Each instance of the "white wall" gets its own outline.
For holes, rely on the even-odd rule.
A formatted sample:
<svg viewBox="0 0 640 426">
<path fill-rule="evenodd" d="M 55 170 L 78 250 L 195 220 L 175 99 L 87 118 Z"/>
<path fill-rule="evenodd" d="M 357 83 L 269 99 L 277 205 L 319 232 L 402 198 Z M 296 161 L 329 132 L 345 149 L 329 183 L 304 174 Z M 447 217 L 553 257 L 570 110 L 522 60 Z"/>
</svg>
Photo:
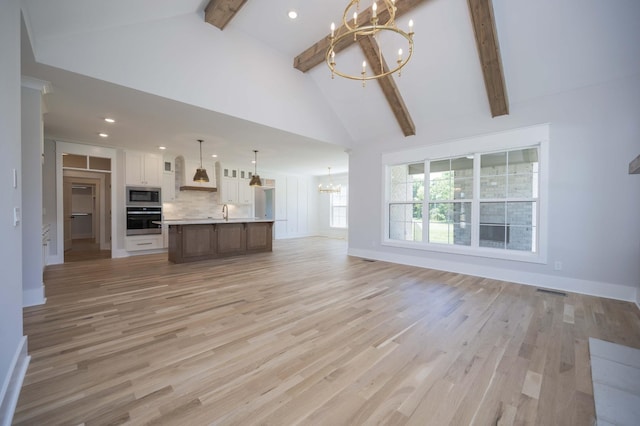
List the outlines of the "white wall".
<svg viewBox="0 0 640 426">
<path fill-rule="evenodd" d="M 43 258 L 37 254 L 42 253 L 42 209 L 43 205 L 42 194 L 42 152 L 44 135 L 42 117 L 42 98 L 43 82 L 32 81 L 23 79 L 21 114 L 22 135 L 22 218 L 23 222 L 22 233 L 23 277 L 23 306 L 30 306 L 43 304 L 45 300 L 43 278 Z"/>
<path fill-rule="evenodd" d="M 42 170 L 42 176 L 43 216 L 42 218 L 43 224 L 50 224 L 50 230 L 49 235 L 50 241 L 48 247 L 49 248 L 48 257 L 57 256 L 57 230 L 56 225 L 57 221 L 56 198 L 56 179 L 55 142 L 51 140 L 44 140 L 44 162 Z"/>
<path fill-rule="evenodd" d="M 323 97 L 314 82 L 292 67 L 290 58 L 229 26 L 222 31 L 205 22 L 200 14 L 195 13 L 167 19 L 155 20 L 122 27 L 99 29 L 92 32 L 61 37 L 47 37 L 38 39 L 34 46 L 35 59 L 39 62 L 78 73 L 207 109 L 327 142 L 348 145 L 351 139 L 339 122 L 338 118 L 325 102 L 316 102 Z M 139 46 L 147 46 L 141 56 Z"/>
<path fill-rule="evenodd" d="M 483 116 L 467 116 L 453 122 L 435 122 L 427 129 L 419 129 L 419 136 L 413 138 L 382 141 L 355 146 L 350 157 L 350 211 L 349 250 L 352 254 L 453 271 L 627 300 L 635 300 L 640 279 L 639 261 L 640 257 L 640 222 L 637 218 L 640 207 L 640 178 L 628 174 L 628 163 L 640 152 L 640 74 L 631 77 L 519 103 L 511 106 L 511 115 L 493 119 Z M 383 195 L 381 153 L 396 151 L 401 144 L 403 148 L 422 146 L 467 137 L 546 122 L 551 124 L 549 150 L 550 164 L 548 264 L 541 265 L 381 246 Z M 563 268 L 560 272 L 553 269 L 553 261 L 562 261 Z M 371 182 L 381 184 L 372 188 Z"/>
<path fill-rule="evenodd" d="M 0 424 L 5 425 L 10 423 L 20 389 L 21 381 L 28 363 L 26 351 L 26 340 L 23 336 L 22 305 L 22 247 L 21 240 L 22 224 L 14 225 L 13 220 L 14 208 L 21 208 L 21 125 L 20 26 L 20 1 L 0 1 L 0 50 L 2 57 L 0 64 L 0 143 L 2 147 L 0 158 L 0 233 L 0 273 L 2 277 L 0 281 Z M 15 172 L 18 178 L 17 187 L 13 186 Z"/>
</svg>

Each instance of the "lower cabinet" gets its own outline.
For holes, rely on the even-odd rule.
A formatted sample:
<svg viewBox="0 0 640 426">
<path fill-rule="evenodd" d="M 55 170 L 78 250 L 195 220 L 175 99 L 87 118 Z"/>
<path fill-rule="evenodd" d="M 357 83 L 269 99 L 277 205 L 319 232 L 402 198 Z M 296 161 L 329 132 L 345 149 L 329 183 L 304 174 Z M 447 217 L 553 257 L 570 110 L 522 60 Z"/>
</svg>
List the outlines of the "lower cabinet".
<svg viewBox="0 0 640 426">
<path fill-rule="evenodd" d="M 265 222 L 249 223 L 244 222 L 240 223 L 229 223 L 173 225 L 169 225 L 169 262 L 180 263 L 259 252 L 272 251 L 272 222 Z"/>
<path fill-rule="evenodd" d="M 215 256 L 217 250 L 216 227 L 212 224 L 192 225 L 169 226 L 169 248 L 168 253 L 169 261 L 177 263 L 207 259 Z"/>
<path fill-rule="evenodd" d="M 125 250 L 130 251 L 161 249 L 164 248 L 163 237 L 160 233 L 156 235 L 152 235 L 130 236 L 125 237 Z"/>
<path fill-rule="evenodd" d="M 272 232 L 273 222 L 260 222 L 258 223 L 252 223 L 247 225 L 246 232 L 246 252 L 257 252 L 272 251 L 273 232 Z"/>
<path fill-rule="evenodd" d="M 220 256 L 228 256 L 246 253 L 246 224 L 242 223 L 233 223 L 231 224 L 224 224 L 218 225 L 217 233 L 217 244 L 218 242 L 217 253 Z"/>
</svg>

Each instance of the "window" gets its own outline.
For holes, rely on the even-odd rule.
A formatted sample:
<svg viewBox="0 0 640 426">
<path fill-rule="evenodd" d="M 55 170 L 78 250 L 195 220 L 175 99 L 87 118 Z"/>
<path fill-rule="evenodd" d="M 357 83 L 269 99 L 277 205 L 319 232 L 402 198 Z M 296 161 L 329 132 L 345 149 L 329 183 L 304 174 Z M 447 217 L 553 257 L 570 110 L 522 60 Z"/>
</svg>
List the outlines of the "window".
<svg viewBox="0 0 640 426">
<path fill-rule="evenodd" d="M 546 182 L 542 159 L 546 158 L 546 141 L 548 137 L 548 124 L 511 132 L 520 135 L 492 135 L 497 141 L 484 136 L 475 141 L 458 141 L 445 145 L 383 155 L 386 170 L 385 233 L 383 244 L 396 246 L 535 262 L 545 262 L 543 202 L 541 198 L 541 183 Z M 407 158 L 422 158 L 427 158 L 423 161 L 397 161 Z"/>
<path fill-rule="evenodd" d="M 389 238 L 392 239 L 408 241 L 422 241 L 424 186 L 424 163 L 414 163 L 412 164 L 400 165 L 391 167 L 390 195 L 389 210 Z"/>
<path fill-rule="evenodd" d="M 342 184 L 340 192 L 330 194 L 330 227 L 337 228 L 347 228 L 347 216 L 348 187 Z"/>
</svg>

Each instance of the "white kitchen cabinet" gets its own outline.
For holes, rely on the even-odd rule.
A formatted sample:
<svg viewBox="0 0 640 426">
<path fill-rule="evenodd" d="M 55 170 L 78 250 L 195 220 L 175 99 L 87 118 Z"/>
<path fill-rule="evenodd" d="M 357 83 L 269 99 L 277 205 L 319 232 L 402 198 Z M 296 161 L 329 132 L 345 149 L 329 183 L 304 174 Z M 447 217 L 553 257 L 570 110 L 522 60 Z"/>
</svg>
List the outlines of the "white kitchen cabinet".
<svg viewBox="0 0 640 426">
<path fill-rule="evenodd" d="M 219 188 L 219 203 L 239 204 L 238 180 L 236 179 L 223 177 L 221 180 L 221 184 Z"/>
<path fill-rule="evenodd" d="M 248 185 L 250 180 L 246 180 L 240 179 L 238 182 L 238 204 L 254 204 L 254 188 Z"/>
<path fill-rule="evenodd" d="M 232 165 L 223 165 L 217 162 L 216 166 L 220 174 L 220 184 L 218 188 L 219 198 L 220 203 L 233 204 L 254 205 L 254 190 L 249 184 L 252 174 L 249 170 L 240 168 Z"/>
<path fill-rule="evenodd" d="M 163 175 L 162 192 L 161 197 L 162 195 L 162 202 L 170 202 L 175 201 L 176 197 L 175 184 L 175 174 L 171 173 L 164 172 Z"/>
<path fill-rule="evenodd" d="M 163 161 L 162 182 L 162 202 L 170 202 L 176 200 L 175 181 L 175 162 L 174 158 L 169 156 L 165 156 Z"/>
<path fill-rule="evenodd" d="M 157 249 L 162 249 L 164 246 L 164 239 L 162 234 L 154 234 L 152 235 L 128 236 L 125 237 L 125 250 L 130 251 L 152 250 Z"/>
<path fill-rule="evenodd" d="M 132 151 L 125 151 L 125 180 L 127 185 L 140 185 L 162 187 L 162 159 L 161 155 Z"/>
</svg>

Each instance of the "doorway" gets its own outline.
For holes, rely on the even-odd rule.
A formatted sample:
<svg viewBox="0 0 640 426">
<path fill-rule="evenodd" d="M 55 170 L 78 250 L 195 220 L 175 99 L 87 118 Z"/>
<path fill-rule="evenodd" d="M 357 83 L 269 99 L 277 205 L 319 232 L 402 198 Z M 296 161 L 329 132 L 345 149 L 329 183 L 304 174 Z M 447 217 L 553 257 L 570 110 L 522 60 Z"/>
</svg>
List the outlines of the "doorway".
<svg viewBox="0 0 640 426">
<path fill-rule="evenodd" d="M 109 176 L 94 172 L 82 172 L 65 170 L 63 176 L 63 207 L 64 263 L 70 262 L 111 258 L 110 242 L 111 238 L 110 228 L 104 225 L 110 223 L 106 200 L 110 200 L 109 187 L 105 182 Z"/>
<path fill-rule="evenodd" d="M 275 189 L 266 187 L 256 187 L 255 196 L 255 217 L 262 219 L 267 219 L 274 220 L 274 199 Z"/>
</svg>

